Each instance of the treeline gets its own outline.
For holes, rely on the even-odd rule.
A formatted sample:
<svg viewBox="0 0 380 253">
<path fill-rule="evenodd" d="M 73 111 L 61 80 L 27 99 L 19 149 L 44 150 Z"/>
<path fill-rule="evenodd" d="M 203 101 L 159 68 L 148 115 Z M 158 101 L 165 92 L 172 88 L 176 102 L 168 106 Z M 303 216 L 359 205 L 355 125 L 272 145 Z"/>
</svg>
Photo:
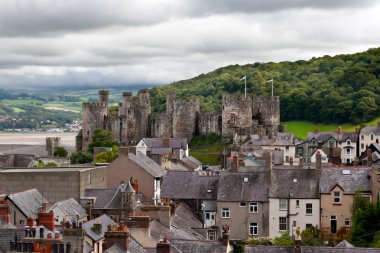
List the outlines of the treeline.
<svg viewBox="0 0 380 253">
<path fill-rule="evenodd" d="M 244 65 L 231 65 L 194 78 L 151 89 L 152 100 L 154 111 L 163 111 L 165 107 L 165 92 L 172 89 L 177 90 L 177 97 L 183 98 L 194 96 L 200 97 L 202 111 L 221 111 L 221 99 L 223 93 L 244 93 L 244 81 L 239 81 L 242 76 L 247 75 L 247 92 L 258 95 L 271 96 L 271 84 L 266 81 L 274 78 L 274 94 L 281 97 L 281 120 L 306 120 L 316 122 L 326 122 L 341 123 L 348 122 L 356 124 L 366 122 L 380 115 L 380 48 L 375 48 L 365 52 L 347 55 L 329 56 L 313 58 L 308 61 L 303 60 L 292 62 L 287 61 L 278 63 L 259 63 Z"/>
</svg>

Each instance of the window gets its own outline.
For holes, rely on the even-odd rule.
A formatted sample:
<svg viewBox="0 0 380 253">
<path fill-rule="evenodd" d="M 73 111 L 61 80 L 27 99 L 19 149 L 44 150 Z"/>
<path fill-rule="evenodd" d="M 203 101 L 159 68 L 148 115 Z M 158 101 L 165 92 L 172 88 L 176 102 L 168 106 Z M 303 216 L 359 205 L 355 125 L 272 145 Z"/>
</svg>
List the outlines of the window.
<svg viewBox="0 0 380 253">
<path fill-rule="evenodd" d="M 371 133 L 371 141 L 373 141 L 374 137 L 373 133 L 372 135 Z"/>
<path fill-rule="evenodd" d="M 296 200 L 296 207 L 299 208 L 299 200 Z"/>
<path fill-rule="evenodd" d="M 350 154 L 350 148 L 347 148 L 346 151 L 347 154 Z"/>
<path fill-rule="evenodd" d="M 258 224 L 256 223 L 250 223 L 249 231 L 250 235 L 258 235 Z"/>
<path fill-rule="evenodd" d="M 286 156 L 286 162 L 289 162 L 289 156 Z"/>
<path fill-rule="evenodd" d="M 350 220 L 351 219 L 347 218 L 345 220 L 345 227 L 350 227 Z"/>
<path fill-rule="evenodd" d="M 364 135 L 361 135 L 361 140 L 364 140 Z"/>
<path fill-rule="evenodd" d="M 333 234 L 337 232 L 337 219 L 335 215 L 332 215 L 330 219 L 330 223 L 331 233 L 333 233 Z"/>
<path fill-rule="evenodd" d="M 316 140 L 312 140 L 312 145 L 316 145 Z"/>
<path fill-rule="evenodd" d="M 334 192 L 334 204 L 340 204 L 341 202 L 340 192 Z"/>
<path fill-rule="evenodd" d="M 362 142 L 361 147 L 361 149 L 364 149 L 364 144 Z"/>
<path fill-rule="evenodd" d="M 312 215 L 312 209 L 313 211 L 312 204 L 312 203 L 306 203 L 306 215 Z"/>
<path fill-rule="evenodd" d="M 351 141 L 349 140 L 347 140 L 347 145 L 351 145 Z"/>
<path fill-rule="evenodd" d="M 279 217 L 279 231 L 286 231 L 287 229 L 287 217 Z"/>
<path fill-rule="evenodd" d="M 289 151 L 289 146 L 286 146 L 286 151 Z"/>
<path fill-rule="evenodd" d="M 208 231 L 208 239 L 211 240 L 216 240 L 216 236 L 215 231 Z"/>
<path fill-rule="evenodd" d="M 221 217 L 224 218 L 230 218 L 230 209 L 228 208 L 222 208 Z"/>
<path fill-rule="evenodd" d="M 249 212 L 252 213 L 258 213 L 258 203 L 256 202 L 251 202 L 249 206 Z"/>
<path fill-rule="evenodd" d="M 329 147 L 334 147 L 335 143 L 333 140 L 330 140 L 329 143 Z"/>
<path fill-rule="evenodd" d="M 306 224 L 306 229 L 311 229 L 312 228 L 312 224 Z"/>
<path fill-rule="evenodd" d="M 246 202 L 240 202 L 240 207 L 246 207 Z"/>
<path fill-rule="evenodd" d="M 279 209 L 282 210 L 287 210 L 287 199 L 279 199 Z"/>
</svg>

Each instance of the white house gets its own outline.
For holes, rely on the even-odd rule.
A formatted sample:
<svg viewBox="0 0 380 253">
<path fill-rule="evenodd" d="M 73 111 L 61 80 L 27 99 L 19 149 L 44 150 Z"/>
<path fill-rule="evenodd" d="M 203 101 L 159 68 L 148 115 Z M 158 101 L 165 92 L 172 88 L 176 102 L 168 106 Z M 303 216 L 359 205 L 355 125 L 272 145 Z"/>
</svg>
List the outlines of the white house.
<svg viewBox="0 0 380 253">
<path fill-rule="evenodd" d="M 300 227 L 301 231 L 311 226 L 316 227 L 320 227 L 320 211 L 319 188 L 319 170 L 311 169 L 273 169 L 271 175 L 271 183 L 269 193 L 269 237 L 274 238 L 282 235 L 282 233 L 287 232 L 291 235 L 295 235 L 296 227 Z"/>
<path fill-rule="evenodd" d="M 316 163 L 316 155 L 318 151 L 320 152 L 321 156 L 321 163 L 323 163 L 327 164 L 328 162 L 328 157 L 326 153 L 321 149 L 318 149 L 312 154 L 311 159 L 311 163 Z"/>
<path fill-rule="evenodd" d="M 380 138 L 380 120 L 377 124 L 377 126 L 367 126 L 361 129 L 359 137 L 359 155 L 363 153 L 370 144 L 379 144 Z"/>
</svg>

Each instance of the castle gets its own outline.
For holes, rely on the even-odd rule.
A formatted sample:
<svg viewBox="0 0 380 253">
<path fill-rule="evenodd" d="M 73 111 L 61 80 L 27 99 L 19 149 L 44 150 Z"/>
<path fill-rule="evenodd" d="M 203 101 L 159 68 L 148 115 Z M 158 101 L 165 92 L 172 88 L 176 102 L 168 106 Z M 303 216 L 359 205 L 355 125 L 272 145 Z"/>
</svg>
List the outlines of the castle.
<svg viewBox="0 0 380 253">
<path fill-rule="evenodd" d="M 141 138 L 148 137 L 184 137 L 190 140 L 193 136 L 214 133 L 225 139 L 232 138 L 235 133 L 243 135 L 252 134 L 265 135 L 271 137 L 277 134 L 280 123 L 280 104 L 279 97 L 261 97 L 250 94 L 245 95 L 223 94 L 222 112 L 201 112 L 199 98 L 178 99 L 174 91 L 168 92 L 166 96 L 166 111 L 161 113 L 153 113 L 151 105 L 149 90 L 144 89 L 139 91 L 137 97 L 133 97 L 132 92 L 123 92 L 123 102 L 119 103 L 117 108 L 108 106 L 109 91 L 105 90 L 99 91 L 99 102 L 83 102 L 83 119 L 82 132 L 77 136 L 77 149 L 86 150 L 88 145 L 91 141 L 94 130 L 100 128 L 112 131 L 115 140 L 122 144 L 131 145 L 136 144 Z"/>
</svg>

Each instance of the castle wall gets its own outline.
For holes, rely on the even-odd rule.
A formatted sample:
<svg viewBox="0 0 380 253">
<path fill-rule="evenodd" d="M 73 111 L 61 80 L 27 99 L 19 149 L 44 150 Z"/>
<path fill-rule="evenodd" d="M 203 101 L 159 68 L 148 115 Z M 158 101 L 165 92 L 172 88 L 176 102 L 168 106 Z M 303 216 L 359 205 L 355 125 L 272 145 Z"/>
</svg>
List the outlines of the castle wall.
<svg viewBox="0 0 380 253">
<path fill-rule="evenodd" d="M 107 108 L 106 104 L 101 103 L 97 102 L 92 102 L 90 103 L 83 103 L 82 107 L 83 111 L 82 129 L 82 150 L 87 150 L 88 145 L 92 140 L 92 136 L 95 129 L 101 128 L 105 128 L 106 124 L 107 110 Z"/>
<path fill-rule="evenodd" d="M 253 99 L 253 113 L 259 121 L 259 125 L 262 126 L 264 133 L 262 133 L 271 137 L 276 135 L 280 124 L 280 101 L 278 96 L 272 97 L 261 97 L 255 96 Z"/>
<path fill-rule="evenodd" d="M 153 117 L 151 125 L 152 125 L 151 132 L 152 137 L 156 137 L 169 138 L 172 136 L 172 119 L 168 117 L 169 116 L 165 113 L 158 113 L 153 115 Z"/>
<path fill-rule="evenodd" d="M 222 124 L 222 115 L 215 112 L 201 112 L 199 115 L 198 128 L 199 126 L 199 134 L 204 135 L 214 133 L 218 135 L 222 134 L 221 133 Z"/>
</svg>

